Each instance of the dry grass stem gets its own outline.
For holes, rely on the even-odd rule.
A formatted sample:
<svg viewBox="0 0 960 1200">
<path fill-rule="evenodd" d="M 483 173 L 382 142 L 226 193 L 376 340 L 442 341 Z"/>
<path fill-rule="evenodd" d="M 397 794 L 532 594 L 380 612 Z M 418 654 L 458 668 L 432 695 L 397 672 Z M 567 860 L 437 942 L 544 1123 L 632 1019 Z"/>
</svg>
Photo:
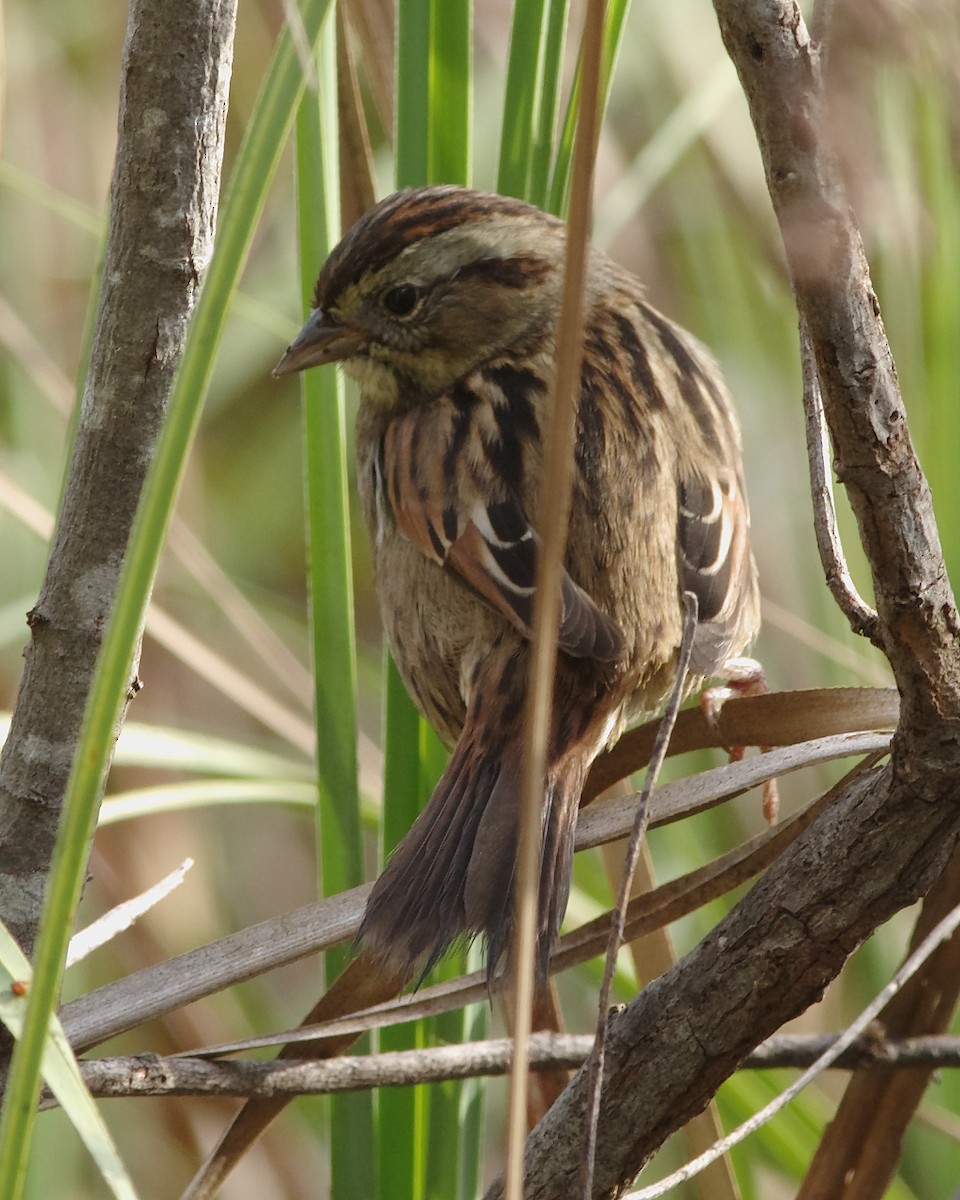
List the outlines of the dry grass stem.
<svg viewBox="0 0 960 1200">
<path fill-rule="evenodd" d="M 594 167 L 599 126 L 600 69 L 606 0 L 589 0 L 584 19 L 580 100 L 572 164 L 571 193 L 557 347 L 552 418 L 544 439 L 544 468 L 537 523 L 542 540 L 535 581 L 529 689 L 525 709 L 526 723 L 515 892 L 516 916 L 510 966 L 513 973 L 515 1054 L 510 1083 L 505 1183 L 507 1200 L 523 1200 L 523 1147 L 526 1134 L 528 1071 L 527 1045 L 532 1019 L 541 819 L 561 601 L 561 572 L 570 506 L 576 421 L 583 343 L 583 311 Z"/>
</svg>

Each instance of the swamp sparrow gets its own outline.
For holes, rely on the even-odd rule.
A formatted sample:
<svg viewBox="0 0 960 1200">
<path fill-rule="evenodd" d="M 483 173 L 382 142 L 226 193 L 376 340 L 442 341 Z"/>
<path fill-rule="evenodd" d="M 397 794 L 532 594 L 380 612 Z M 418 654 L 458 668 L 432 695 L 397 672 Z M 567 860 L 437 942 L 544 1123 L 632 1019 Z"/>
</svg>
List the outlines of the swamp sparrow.
<svg viewBox="0 0 960 1200">
<path fill-rule="evenodd" d="M 332 253 L 319 274 L 312 315 L 277 367 L 277 375 L 336 361 L 358 382 L 357 468 L 384 626 L 397 667 L 418 708 L 454 752 L 435 792 L 373 886 L 360 933 L 366 947 L 405 975 L 426 970 L 455 938 L 485 935 L 490 974 L 510 944 L 530 627 L 539 539 L 535 527 L 543 462 L 543 436 L 551 401 L 565 243 L 564 223 L 519 200 L 444 185 L 394 193 L 363 216 Z M 672 687 L 683 626 L 681 591 L 692 591 L 700 603 L 691 670 L 695 680 L 720 675 L 758 631 L 759 605 L 736 418 L 716 364 L 700 343 L 651 307 L 638 280 L 594 249 L 589 258 L 571 512 L 562 579 L 562 613 L 542 812 L 538 928 L 541 978 L 566 905 L 578 801 L 589 764 L 635 717 L 656 712 Z"/>
</svg>

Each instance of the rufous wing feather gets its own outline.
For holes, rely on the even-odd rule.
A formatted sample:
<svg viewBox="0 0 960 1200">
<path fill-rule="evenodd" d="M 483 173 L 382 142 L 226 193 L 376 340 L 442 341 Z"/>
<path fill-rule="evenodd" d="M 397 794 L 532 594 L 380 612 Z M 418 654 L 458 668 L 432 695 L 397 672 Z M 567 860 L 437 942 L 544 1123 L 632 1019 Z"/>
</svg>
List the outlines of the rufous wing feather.
<svg viewBox="0 0 960 1200">
<path fill-rule="evenodd" d="M 420 442 L 401 428 L 404 422 L 394 422 L 387 436 L 389 440 L 379 460 L 384 497 L 402 534 L 429 558 L 455 572 L 523 634 L 530 637 L 540 540 L 518 502 L 510 497 L 486 500 L 461 477 L 456 491 L 444 486 L 440 473 L 428 469 L 418 472 L 413 458 Z M 618 626 L 564 570 L 561 581 L 561 616 L 557 639 L 560 649 L 574 657 L 614 662 L 624 650 L 624 637 Z"/>
</svg>

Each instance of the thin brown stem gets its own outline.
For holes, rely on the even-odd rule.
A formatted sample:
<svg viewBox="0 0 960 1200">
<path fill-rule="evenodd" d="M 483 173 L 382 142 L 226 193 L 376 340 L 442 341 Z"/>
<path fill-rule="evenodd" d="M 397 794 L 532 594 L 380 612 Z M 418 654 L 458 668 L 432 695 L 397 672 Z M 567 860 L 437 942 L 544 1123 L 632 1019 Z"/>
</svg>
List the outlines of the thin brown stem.
<svg viewBox="0 0 960 1200">
<path fill-rule="evenodd" d="M 528 1065 L 527 1054 L 533 999 L 541 816 L 561 602 L 561 572 L 571 500 L 573 458 L 583 347 L 583 312 L 593 175 L 599 124 L 600 76 L 605 0 L 590 0 L 585 14 L 580 103 L 573 157 L 571 199 L 560 315 L 558 324 L 555 387 L 550 425 L 545 438 L 543 483 L 538 515 L 542 541 L 536 577 L 526 721 L 515 903 L 515 940 L 511 963 L 514 974 L 514 1008 L 515 1056 L 510 1079 L 507 1153 L 505 1173 L 507 1200 L 522 1200 L 523 1152 L 526 1128 Z"/>
<path fill-rule="evenodd" d="M 665 711 L 661 717 L 629 839 L 617 897 L 611 914 L 609 939 L 606 950 L 604 973 L 598 1000 L 598 1015 L 594 1048 L 588 1071 L 582 1190 L 583 1200 L 590 1200 L 592 1192 L 601 1089 L 603 1080 L 608 1012 L 618 953 L 623 942 L 627 908 L 643 840 L 649 821 L 649 801 L 664 761 L 685 691 L 699 608 L 696 595 L 684 591 L 682 598 L 684 614 L 683 636 L 678 656 L 674 686 Z"/>
<path fill-rule="evenodd" d="M 816 541 L 826 581 L 831 593 L 856 634 L 864 636 L 882 650 L 878 614 L 860 596 L 848 568 L 839 535 L 832 484 L 827 466 L 828 440 L 816 363 L 806 328 L 801 326 L 800 340 L 806 439 Z"/>
</svg>

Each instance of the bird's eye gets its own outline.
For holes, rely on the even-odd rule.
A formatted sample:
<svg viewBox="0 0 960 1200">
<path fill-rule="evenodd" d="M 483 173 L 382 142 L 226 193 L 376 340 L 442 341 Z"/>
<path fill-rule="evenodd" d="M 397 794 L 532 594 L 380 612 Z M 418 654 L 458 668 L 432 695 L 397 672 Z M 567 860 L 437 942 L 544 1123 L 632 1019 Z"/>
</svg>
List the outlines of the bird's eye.
<svg viewBox="0 0 960 1200">
<path fill-rule="evenodd" d="M 411 315 L 420 300 L 420 289 L 412 284 L 407 283 L 391 288 L 383 294 L 381 302 L 385 310 L 392 315 L 398 317 L 405 317 Z"/>
</svg>

